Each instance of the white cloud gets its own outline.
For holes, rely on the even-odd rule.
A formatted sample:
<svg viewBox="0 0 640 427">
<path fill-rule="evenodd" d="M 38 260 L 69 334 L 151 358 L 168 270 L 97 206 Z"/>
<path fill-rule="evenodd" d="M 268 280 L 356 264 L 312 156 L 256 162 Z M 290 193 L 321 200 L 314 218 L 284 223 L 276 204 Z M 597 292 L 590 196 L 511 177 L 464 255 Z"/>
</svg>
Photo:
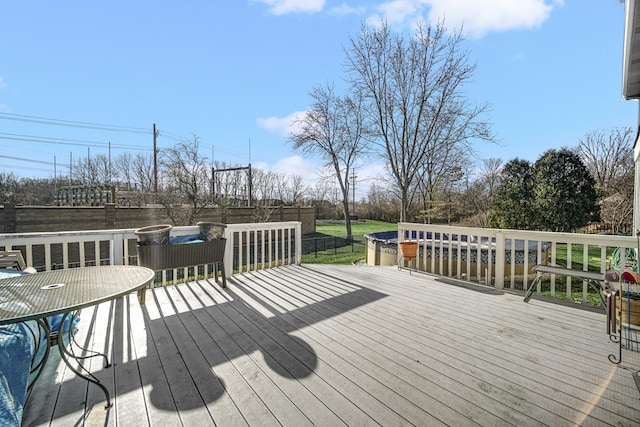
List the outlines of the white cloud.
<svg viewBox="0 0 640 427">
<path fill-rule="evenodd" d="M 258 126 L 270 132 L 279 134 L 286 137 L 296 129 L 295 121 L 302 118 L 305 112 L 294 112 L 285 117 L 275 117 L 275 116 L 264 118 L 258 118 L 257 121 Z"/>
<path fill-rule="evenodd" d="M 301 175 L 307 178 L 315 179 L 316 177 L 314 171 L 318 170 L 321 166 L 315 162 L 297 155 L 281 158 L 272 168 L 275 172 L 290 175 Z"/>
<path fill-rule="evenodd" d="M 295 175 L 304 177 L 303 178 L 305 185 L 310 186 L 315 185 L 316 180 L 321 176 L 323 169 L 322 165 L 314 159 L 308 159 L 297 155 L 285 157 L 272 164 L 264 162 L 258 162 L 252 165 L 254 168 L 277 173 L 289 176 Z"/>
<path fill-rule="evenodd" d="M 298 155 L 294 155 L 285 157 L 272 164 L 265 162 L 257 162 L 252 165 L 254 168 L 278 173 L 286 175 L 300 175 L 312 181 L 317 178 L 317 172 L 321 172 L 322 166 L 314 159 L 304 158 Z"/>
<path fill-rule="evenodd" d="M 280 15 L 289 13 L 310 12 L 320 12 L 324 8 L 325 0 L 257 0 L 270 6 L 270 12 L 276 15 Z"/>
<path fill-rule="evenodd" d="M 427 1 L 421 0 L 390 0 L 392 1 L 385 2 L 378 6 L 378 10 L 380 11 L 382 20 L 386 21 L 391 26 L 401 25 L 406 22 L 414 19 L 416 15 L 420 15 L 426 6 Z"/>
<path fill-rule="evenodd" d="M 364 7 L 358 7 L 358 8 L 350 6 L 344 3 L 339 6 L 334 7 L 329 10 L 330 14 L 343 16 L 346 15 L 358 15 L 364 13 L 365 10 Z"/>
<path fill-rule="evenodd" d="M 391 0 L 382 3 L 377 7 L 378 13 L 370 16 L 367 20 L 371 25 L 385 21 L 390 25 L 397 27 L 412 27 L 418 20 L 426 20 L 434 24 L 439 20 L 445 19 L 445 25 L 451 29 L 461 28 L 462 24 L 465 36 L 479 38 L 489 32 L 537 28 L 548 18 L 553 8 L 562 5 L 564 0 Z"/>
</svg>

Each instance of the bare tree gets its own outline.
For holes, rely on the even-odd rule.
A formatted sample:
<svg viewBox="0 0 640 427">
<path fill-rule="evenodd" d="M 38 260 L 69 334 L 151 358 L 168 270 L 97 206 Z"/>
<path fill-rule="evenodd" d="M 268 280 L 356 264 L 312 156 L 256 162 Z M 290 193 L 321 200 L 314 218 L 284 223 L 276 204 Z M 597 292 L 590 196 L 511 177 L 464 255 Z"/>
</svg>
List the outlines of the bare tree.
<svg viewBox="0 0 640 427">
<path fill-rule="evenodd" d="M 450 194 L 452 189 L 464 182 L 462 179 L 465 175 L 465 171 L 470 170 L 470 162 L 469 157 L 465 151 L 461 147 L 453 146 L 449 146 L 444 140 L 436 143 L 441 147 L 431 147 L 434 149 L 428 149 L 424 161 L 419 165 L 420 175 L 417 186 L 421 194 L 423 209 L 426 214 L 422 214 L 424 223 L 431 223 L 431 213 L 434 208 L 441 211 L 444 209 L 450 213 Z M 444 197 L 447 200 L 437 200 Z"/>
<path fill-rule="evenodd" d="M 619 230 L 622 225 L 631 221 L 633 209 L 634 173 L 633 148 L 634 131 L 629 127 L 607 130 L 597 130 L 589 132 L 579 141 L 577 149 L 581 159 L 595 180 L 601 197 L 601 214 L 602 220 L 613 225 L 615 233 Z"/>
<path fill-rule="evenodd" d="M 375 183 L 370 186 L 367 198 L 367 202 L 364 208 L 366 212 L 367 218 L 390 222 L 397 222 L 399 218 L 400 208 L 398 201 L 399 200 L 393 192 L 381 185 Z"/>
<path fill-rule="evenodd" d="M 343 205 L 347 239 L 352 239 L 352 229 L 349 208 L 350 172 L 357 158 L 364 153 L 364 138 L 366 133 L 362 100 L 357 91 L 348 96 L 338 96 L 333 85 L 315 87 L 310 94 L 314 102 L 302 118 L 295 122 L 299 129 L 290 135 L 289 139 L 295 149 L 307 155 L 317 154 L 321 156 L 327 166 L 333 169 L 341 192 Z"/>
<path fill-rule="evenodd" d="M 500 182 L 501 173 L 502 167 L 502 159 L 498 158 L 489 158 L 487 159 L 483 159 L 482 163 L 481 180 L 486 183 L 488 202 L 489 207 L 493 200 L 494 193 Z"/>
<path fill-rule="evenodd" d="M 114 176 L 118 182 L 124 185 L 126 190 L 132 190 L 133 184 L 133 159 L 130 153 L 122 153 L 115 158 L 113 164 L 113 168 Z"/>
<path fill-rule="evenodd" d="M 274 172 L 257 169 L 252 171 L 253 175 L 254 207 L 253 216 L 255 222 L 265 222 L 269 220 L 273 212 L 282 201 L 276 198 L 280 196 L 279 189 L 283 186 L 279 183 L 283 178 Z"/>
<path fill-rule="evenodd" d="M 288 179 L 286 175 L 273 172 L 269 172 L 265 171 L 265 174 L 271 175 L 272 183 L 274 187 L 272 193 L 273 193 L 272 197 L 277 200 L 277 203 L 282 204 L 288 204 L 289 192 L 289 184 Z"/>
<path fill-rule="evenodd" d="M 91 159 L 92 166 L 95 173 L 95 184 L 107 184 L 111 183 L 112 179 L 112 168 L 111 161 L 109 157 L 103 154 L 99 154 Z"/>
<path fill-rule="evenodd" d="M 329 196 L 332 190 L 332 187 L 328 181 L 320 178 L 315 181 L 315 185 L 311 186 L 307 188 L 306 192 L 312 200 L 323 201 L 328 201 L 330 200 Z"/>
<path fill-rule="evenodd" d="M 94 165 L 89 158 L 80 158 L 76 160 L 73 170 L 73 183 L 86 186 L 90 186 L 95 184 L 97 180 L 97 174 Z"/>
<path fill-rule="evenodd" d="M 498 158 L 491 158 L 487 159 L 483 159 L 481 169 L 475 177 L 470 176 L 467 174 L 465 182 L 465 188 L 461 193 L 460 206 L 466 213 L 467 221 L 471 226 L 484 227 L 488 227 L 488 217 L 495 193 L 496 189 L 500 182 L 502 166 L 502 160 Z"/>
<path fill-rule="evenodd" d="M 619 177 L 625 175 L 629 170 L 633 170 L 633 140 L 634 134 L 631 127 L 607 130 L 597 130 L 589 132 L 580 140 L 577 147 L 580 157 L 593 176 L 600 190 L 606 195 L 610 195 L 616 192 L 616 185 Z"/>
<path fill-rule="evenodd" d="M 154 189 L 155 178 L 154 175 L 154 162 L 152 154 L 148 154 L 138 153 L 133 159 L 132 164 L 134 180 L 134 185 L 137 185 L 142 193 L 143 197 L 143 203 L 145 204 L 150 202 L 151 196 Z"/>
<path fill-rule="evenodd" d="M 317 219 L 327 219 L 335 217 L 335 204 L 332 202 L 334 190 L 333 184 L 327 180 L 319 177 L 312 186 L 307 187 L 306 192 L 309 198 L 308 205 L 315 207 Z"/>
<path fill-rule="evenodd" d="M 0 172 L 0 202 L 4 203 L 7 202 L 15 203 L 20 197 L 20 187 L 19 180 L 13 172 L 8 173 L 4 172 Z"/>
<path fill-rule="evenodd" d="M 234 207 L 247 206 L 249 198 L 249 177 L 247 168 L 237 165 L 231 165 L 224 162 L 215 161 L 214 166 L 213 185 L 214 187 L 213 202 L 219 206 L 224 208 L 229 207 Z"/>
<path fill-rule="evenodd" d="M 304 183 L 304 179 L 301 175 L 293 175 L 287 177 L 286 194 L 285 202 L 293 206 L 298 206 L 302 204 L 304 200 L 304 197 L 307 191 L 306 187 Z"/>
<path fill-rule="evenodd" d="M 194 135 L 192 141 L 179 143 L 173 147 L 160 150 L 159 163 L 162 170 L 162 191 L 160 195 L 160 200 L 172 221 L 176 225 L 192 225 L 195 217 L 207 204 L 209 199 L 209 168 L 206 162 L 207 158 L 200 155 L 199 150 L 199 138 Z"/>
<path fill-rule="evenodd" d="M 493 140 L 489 125 L 479 118 L 488 110 L 488 105 L 474 105 L 464 96 L 463 87 L 471 78 L 476 66 L 468 64 L 468 53 L 462 50 L 463 38 L 460 31 L 450 34 L 446 32 L 443 23 L 439 22 L 435 27 L 419 25 L 414 34 L 406 38 L 399 34 L 392 34 L 387 25 L 374 27 L 364 24 L 358 36 L 351 39 L 350 49 L 346 53 L 346 65 L 354 90 L 366 97 L 368 118 L 373 124 L 383 155 L 387 161 L 401 199 L 401 221 L 407 221 L 407 212 L 416 180 L 429 178 L 430 170 L 423 165 L 433 156 L 451 158 L 451 154 L 471 149 L 470 141 L 474 139 Z"/>
</svg>

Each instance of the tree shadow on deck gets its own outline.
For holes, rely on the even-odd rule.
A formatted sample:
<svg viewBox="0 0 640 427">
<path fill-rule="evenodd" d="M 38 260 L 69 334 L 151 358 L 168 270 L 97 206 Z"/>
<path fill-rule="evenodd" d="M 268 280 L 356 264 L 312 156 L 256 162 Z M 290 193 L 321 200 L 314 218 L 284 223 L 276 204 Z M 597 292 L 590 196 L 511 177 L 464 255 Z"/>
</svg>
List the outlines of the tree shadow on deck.
<svg viewBox="0 0 640 427">
<path fill-rule="evenodd" d="M 129 399 L 125 394 L 144 388 L 151 391 L 136 394 L 133 404 L 152 406 L 163 411 L 180 412 L 206 406 L 228 394 L 237 394 L 232 398 L 244 398 L 239 393 L 252 393 L 256 387 L 280 387 L 281 379 L 303 379 L 313 374 L 318 365 L 318 357 L 312 345 L 293 333 L 301 329 L 382 298 L 387 295 L 349 283 L 331 296 L 321 291 L 301 293 L 296 288 L 298 281 L 308 280 L 308 274 L 294 272 L 291 276 L 281 277 L 263 272 L 260 276 L 244 275 L 229 280 L 231 286 L 223 290 L 213 282 L 205 280 L 153 290 L 154 298 L 148 298 L 138 314 L 130 312 L 130 305 L 122 299 L 111 303 L 111 321 L 106 325 L 108 335 L 114 337 L 100 350 L 110 354 L 112 368 L 98 370 L 95 366 L 91 369 L 117 399 Z M 98 388 L 89 383 L 87 410 L 97 411 L 105 397 Z M 82 410 L 81 401 L 72 405 L 56 407 L 55 419 Z M 61 390 L 85 389 L 88 385 L 84 380 L 74 377 L 61 385 Z M 135 341 L 142 327 L 146 328 L 146 343 L 127 344 Z M 96 318 L 97 309 L 89 324 L 106 326 Z M 116 414 L 108 409 L 103 416 L 108 419 Z M 90 346 L 90 333 L 86 342 L 79 344 Z"/>
</svg>

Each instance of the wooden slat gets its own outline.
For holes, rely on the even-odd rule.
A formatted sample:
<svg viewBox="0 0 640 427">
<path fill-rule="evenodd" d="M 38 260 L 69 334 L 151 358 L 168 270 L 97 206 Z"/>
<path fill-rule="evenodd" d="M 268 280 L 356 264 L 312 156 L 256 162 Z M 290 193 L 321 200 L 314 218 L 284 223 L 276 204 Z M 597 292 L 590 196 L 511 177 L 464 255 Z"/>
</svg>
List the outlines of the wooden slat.
<svg viewBox="0 0 640 427">
<path fill-rule="evenodd" d="M 114 407 L 105 411 L 102 390 L 71 375 L 54 352 L 25 409 L 24 426 L 84 424 L 89 425 L 448 425 L 634 425 L 640 423 L 640 393 L 630 373 L 640 370 L 640 354 L 624 350 L 621 366 L 612 365 L 606 357 L 618 350 L 605 333 L 605 313 L 537 300 L 524 304 L 522 294 L 497 291 L 491 288 L 381 267 L 303 265 L 254 271 L 234 276 L 225 290 L 210 279 L 148 291 L 147 304 L 140 306 L 135 295 L 82 312 L 78 338 L 84 346 L 109 353 L 114 366 L 104 369 L 96 358 L 88 366 L 113 394 Z"/>
</svg>

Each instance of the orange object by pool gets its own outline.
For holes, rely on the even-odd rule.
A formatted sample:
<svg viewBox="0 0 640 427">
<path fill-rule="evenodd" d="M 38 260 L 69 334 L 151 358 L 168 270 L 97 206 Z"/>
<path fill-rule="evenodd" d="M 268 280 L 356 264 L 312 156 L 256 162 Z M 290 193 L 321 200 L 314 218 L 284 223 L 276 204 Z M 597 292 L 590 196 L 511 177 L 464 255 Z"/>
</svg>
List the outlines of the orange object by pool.
<svg viewBox="0 0 640 427">
<path fill-rule="evenodd" d="M 626 271 L 622 272 L 621 279 L 625 282 L 634 283 L 638 283 L 638 274 L 634 271 L 628 270 L 624 270 Z"/>
</svg>

